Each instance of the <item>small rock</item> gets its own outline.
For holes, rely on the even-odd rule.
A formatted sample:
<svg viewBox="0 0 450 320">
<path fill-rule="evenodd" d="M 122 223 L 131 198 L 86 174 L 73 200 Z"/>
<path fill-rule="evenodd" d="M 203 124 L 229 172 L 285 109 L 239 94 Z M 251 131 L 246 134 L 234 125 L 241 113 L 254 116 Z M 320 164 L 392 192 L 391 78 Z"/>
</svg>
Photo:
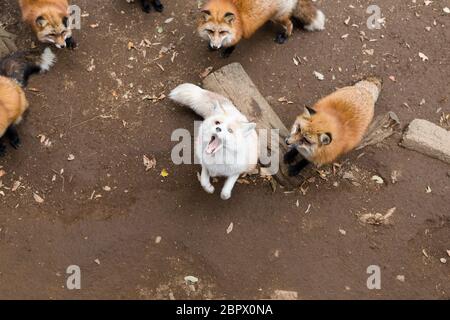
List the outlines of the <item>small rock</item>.
<svg viewBox="0 0 450 320">
<path fill-rule="evenodd" d="M 272 300 L 297 300 L 298 298 L 298 292 L 294 291 L 276 290 L 275 290 L 271 297 Z"/>
<path fill-rule="evenodd" d="M 196 283 L 200 280 L 197 277 L 193 276 L 186 276 L 184 279 L 187 285 L 191 285 Z"/>
<path fill-rule="evenodd" d="M 445 258 L 441 258 L 440 261 L 441 263 L 446 264 L 447 263 L 447 259 Z"/>
<path fill-rule="evenodd" d="M 403 275 L 397 275 L 396 279 L 401 282 L 405 282 L 405 276 Z"/>
</svg>

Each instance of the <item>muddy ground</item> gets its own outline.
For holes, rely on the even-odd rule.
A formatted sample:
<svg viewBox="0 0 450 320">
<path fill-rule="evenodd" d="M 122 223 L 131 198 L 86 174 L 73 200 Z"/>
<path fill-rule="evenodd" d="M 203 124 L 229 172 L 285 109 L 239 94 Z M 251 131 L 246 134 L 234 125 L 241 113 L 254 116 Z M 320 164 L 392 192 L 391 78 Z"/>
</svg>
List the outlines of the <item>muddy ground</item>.
<svg viewBox="0 0 450 320">
<path fill-rule="evenodd" d="M 290 193 L 278 187 L 274 192 L 267 181 L 253 178 L 237 186 L 231 201 L 223 202 L 218 195 L 206 195 L 197 179 L 198 165 L 175 166 L 171 160 L 171 132 L 177 128 L 193 129 L 194 114 L 163 98 L 173 87 L 184 82 L 202 83 L 200 75 L 210 65 L 215 70 L 231 62 L 240 62 L 288 127 L 306 103 L 310 105 L 319 98 L 366 75 L 377 74 L 384 79 L 384 88 L 377 106 L 377 115 L 392 110 L 401 118 L 403 128 L 413 118 L 423 118 L 443 126 L 449 125 L 440 119 L 450 112 L 450 16 L 442 10 L 450 5 L 448 0 L 431 2 L 378 0 L 385 22 L 381 30 L 370 30 L 366 27 L 368 0 L 318 1 L 328 18 L 326 31 L 312 34 L 297 29 L 287 44 L 281 46 L 273 42 L 276 26 L 268 24 L 250 40 L 243 42 L 229 60 L 210 52 L 194 32 L 197 1 L 167 0 L 164 14 L 143 14 L 137 3 L 129 4 L 124 0 L 75 0 L 83 10 L 82 29 L 74 32 L 80 47 L 74 51 L 57 51 L 59 62 L 50 73 L 32 78 L 27 92 L 32 110 L 20 127 L 23 143 L 21 150 L 10 150 L 0 161 L 0 298 L 89 299 L 163 299 L 202 298 L 257 299 L 270 297 L 276 289 L 297 291 L 299 299 L 406 299 L 450 299 L 450 165 L 399 147 L 400 132 L 378 146 L 373 146 L 340 159 L 338 166 L 305 172 L 303 189 Z M 16 1 L 1 0 L 0 20 L 7 30 L 19 35 L 18 48 L 29 49 L 35 41 L 31 31 L 21 23 Z M 358 216 L 367 213 L 386 213 L 395 206 L 395 211 L 386 225 L 376 226 L 362 223 Z M 70 291 L 66 287 L 66 267 L 77 264 L 82 271 L 81 290 Z M 381 290 L 368 290 L 366 283 L 370 264 L 381 267 Z M 156 158 L 156 168 L 145 171 L 143 155 Z M 192 275 L 200 279 L 193 289 L 185 284 L 184 277 Z M 379 185 L 370 178 L 379 175 L 385 182 Z M 315 70 L 326 78 L 321 82 L 313 75 Z M 400 173 L 396 183 L 391 178 L 393 170 Z M 421 61 L 419 51 L 427 56 L 429 61 Z M 302 59 L 297 67 L 292 60 L 297 56 Z M 282 96 L 293 103 L 278 102 Z M 169 176 L 160 176 L 165 168 Z M 145 38 L 147 45 L 139 46 Z"/>
</svg>

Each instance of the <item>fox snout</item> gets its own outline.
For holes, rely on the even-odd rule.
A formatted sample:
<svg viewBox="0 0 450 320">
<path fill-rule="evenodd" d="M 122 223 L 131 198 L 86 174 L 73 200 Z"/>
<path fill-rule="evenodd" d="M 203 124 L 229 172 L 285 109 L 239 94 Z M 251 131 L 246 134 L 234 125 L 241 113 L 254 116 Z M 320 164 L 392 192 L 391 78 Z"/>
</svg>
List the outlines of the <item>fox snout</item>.
<svg viewBox="0 0 450 320">
<path fill-rule="evenodd" d="M 60 49 L 65 48 L 67 45 L 65 40 L 64 37 L 60 37 L 56 39 L 55 46 Z"/>
<path fill-rule="evenodd" d="M 218 50 L 222 47 L 222 43 L 220 42 L 216 42 L 211 40 L 209 46 L 211 50 Z"/>
<path fill-rule="evenodd" d="M 285 138 L 285 144 L 289 146 L 294 144 L 296 143 L 296 139 L 290 136 L 289 136 Z"/>
</svg>

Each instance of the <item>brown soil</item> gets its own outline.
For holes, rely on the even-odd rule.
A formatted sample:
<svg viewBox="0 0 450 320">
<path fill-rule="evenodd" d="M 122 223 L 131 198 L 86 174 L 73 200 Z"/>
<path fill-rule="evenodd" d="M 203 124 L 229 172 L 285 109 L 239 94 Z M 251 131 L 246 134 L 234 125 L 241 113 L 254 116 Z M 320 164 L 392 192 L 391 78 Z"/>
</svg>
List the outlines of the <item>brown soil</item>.
<svg viewBox="0 0 450 320">
<path fill-rule="evenodd" d="M 340 160 L 342 168 L 333 172 L 329 166 L 320 174 L 312 170 L 305 172 L 304 192 L 287 193 L 279 187 L 274 193 L 269 184 L 261 179 L 237 186 L 231 201 L 223 202 L 218 195 L 206 195 L 197 180 L 198 166 L 175 166 L 170 160 L 172 131 L 177 128 L 192 129 L 196 116 L 166 99 L 154 103 L 141 97 L 165 94 L 182 82 L 201 83 L 200 74 L 211 65 L 215 70 L 231 62 L 240 62 L 288 127 L 305 104 L 311 104 L 320 97 L 369 74 L 381 75 L 385 84 L 377 109 L 379 115 L 393 109 L 405 125 L 414 118 L 423 118 L 438 124 L 442 113 L 450 113 L 450 22 L 442 7 L 450 6 L 450 1 L 435 1 L 427 7 L 422 2 L 378 0 L 386 20 L 385 29 L 371 31 L 366 28 L 368 0 L 321 1 L 320 5 L 328 17 L 327 30 L 318 34 L 297 30 L 287 44 L 281 46 L 273 42 L 276 27 L 269 24 L 250 40 L 243 42 L 228 60 L 210 52 L 194 32 L 197 1 L 167 0 L 164 14 L 144 14 L 135 2 L 76 0 L 85 14 L 81 30 L 75 33 L 80 47 L 74 51 L 58 51 L 59 62 L 49 74 L 32 78 L 27 92 L 31 105 L 31 112 L 19 129 L 24 144 L 20 150 L 10 150 L 0 161 L 0 169 L 7 174 L 1 177 L 0 214 L 0 298 L 49 298 L 53 299 L 78 298 L 148 299 L 159 298 L 269 298 L 276 289 L 297 291 L 301 299 L 421 298 L 450 299 L 450 213 L 450 168 L 447 164 L 399 147 L 400 134 L 395 135 L 382 145 L 355 152 Z M 8 30 L 19 35 L 18 48 L 31 48 L 33 34 L 21 23 L 16 1 L 1 1 L 0 20 Z M 385 213 L 394 206 L 395 211 L 388 225 L 376 226 L 361 224 L 357 215 L 367 213 Z M 65 288 L 68 265 L 79 265 L 82 272 L 82 290 L 70 291 Z M 366 269 L 371 265 L 381 266 L 382 290 L 368 290 Z M 144 154 L 157 159 L 156 168 L 146 172 L 142 159 Z M 195 291 L 183 282 L 188 274 L 200 278 Z M 382 176 L 386 184 L 378 185 L 370 179 L 374 175 Z M 138 46 L 144 38 L 158 44 L 143 48 Z M 163 46 L 172 49 L 160 59 L 154 62 Z M 402 173 L 394 185 L 390 177 L 394 169 Z M 41 143 L 39 135 L 45 135 L 51 142 L 50 148 Z M 346 171 L 352 171 L 356 181 L 341 178 Z M 326 80 L 318 81 L 313 75 L 314 70 L 323 73 Z M 304 61 L 297 67 L 292 60 L 296 55 Z M 17 191 L 10 190 L 16 180 L 22 183 Z M 42 204 L 36 203 L 33 193 L 45 199 Z M 374 41 L 359 39 L 362 31 Z M 430 61 L 422 61 L 418 52 L 426 54 Z M 283 96 L 295 104 L 277 102 Z M 169 177 L 160 176 L 161 169 L 168 170 Z M 138 50 L 126 48 L 132 41 Z M 397 275 L 404 275 L 405 281 L 396 280 Z M 226 234 L 231 221 L 235 228 Z M 343 22 L 350 16 L 349 26 Z M 72 153 L 76 159 L 67 161 Z M 170 62 L 174 52 L 179 54 Z"/>
</svg>

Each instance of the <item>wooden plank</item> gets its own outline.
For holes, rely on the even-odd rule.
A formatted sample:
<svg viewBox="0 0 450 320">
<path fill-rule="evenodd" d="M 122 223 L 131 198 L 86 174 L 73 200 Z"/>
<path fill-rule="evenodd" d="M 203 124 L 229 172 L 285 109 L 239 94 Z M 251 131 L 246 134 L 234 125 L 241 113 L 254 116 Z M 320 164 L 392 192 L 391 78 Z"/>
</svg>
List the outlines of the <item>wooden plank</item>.
<svg viewBox="0 0 450 320">
<path fill-rule="evenodd" d="M 278 135 L 279 141 L 278 148 L 272 148 L 269 140 L 267 144 L 270 154 L 279 159 L 280 169 L 274 177 L 280 184 L 288 189 L 293 189 L 301 185 L 302 181 L 301 177 L 289 177 L 287 173 L 287 166 L 283 162 L 283 157 L 288 148 L 284 142 L 285 138 L 289 135 L 289 131 L 271 107 L 258 90 L 253 82 L 243 68 L 241 64 L 237 63 L 233 63 L 222 68 L 206 77 L 203 82 L 205 89 L 218 93 L 230 99 L 239 110 L 251 121 L 257 123 L 257 129 L 278 129 L 278 134 L 274 131 L 269 131 L 272 135 Z"/>
</svg>

